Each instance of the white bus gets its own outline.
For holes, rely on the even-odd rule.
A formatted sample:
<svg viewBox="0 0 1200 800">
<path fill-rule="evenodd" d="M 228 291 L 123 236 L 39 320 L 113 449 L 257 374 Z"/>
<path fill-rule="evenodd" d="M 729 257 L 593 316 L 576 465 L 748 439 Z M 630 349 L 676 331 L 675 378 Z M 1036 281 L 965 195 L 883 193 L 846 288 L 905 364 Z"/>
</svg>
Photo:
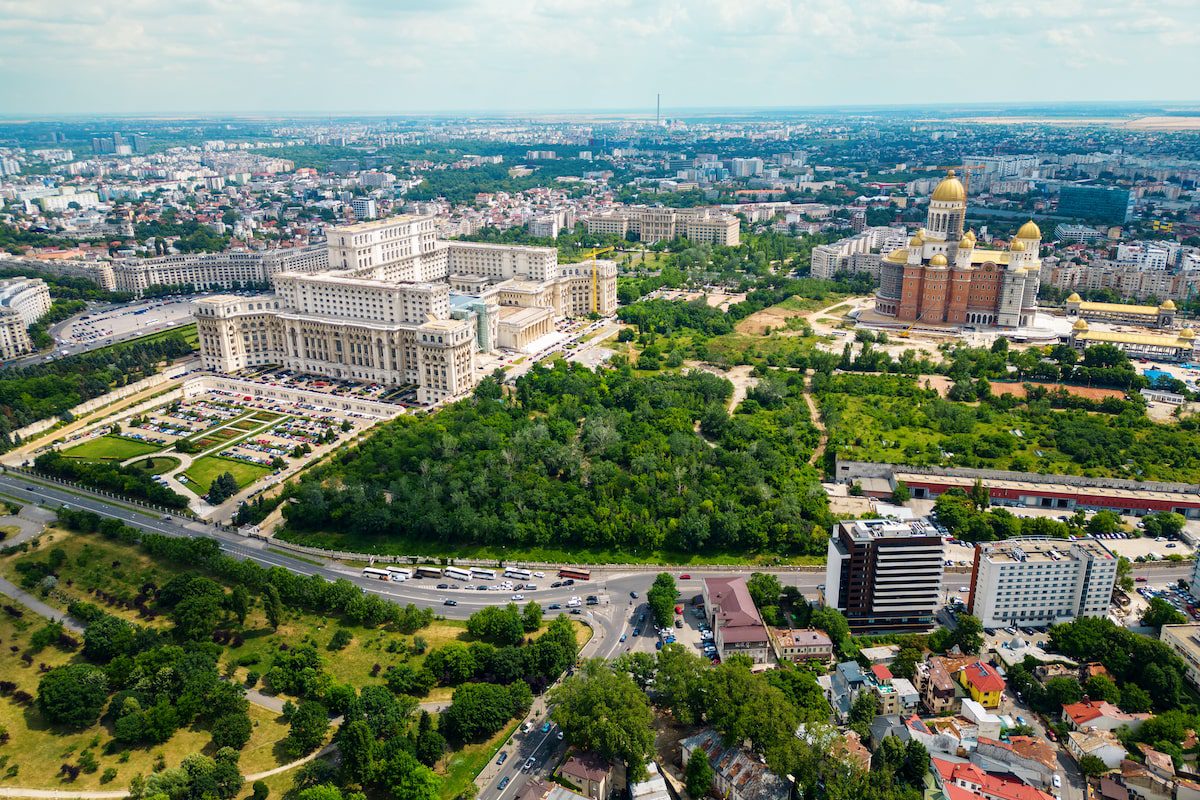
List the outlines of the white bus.
<svg viewBox="0 0 1200 800">
<path fill-rule="evenodd" d="M 445 578 L 461 581 L 466 581 L 471 579 L 471 573 L 465 570 L 455 567 L 447 567 L 442 571 Z"/>
<path fill-rule="evenodd" d="M 422 566 L 415 569 L 415 576 L 423 578 L 441 578 L 443 574 L 441 568 L 431 567 L 426 567 Z"/>
<path fill-rule="evenodd" d="M 496 572 L 493 570 L 472 567 L 470 573 L 472 577 L 488 580 L 495 580 L 496 576 Z"/>
<path fill-rule="evenodd" d="M 505 578 L 512 578 L 525 581 L 532 579 L 532 573 L 527 570 L 516 568 L 506 568 L 503 574 Z"/>
<path fill-rule="evenodd" d="M 386 581 L 390 580 L 390 573 L 385 569 L 368 567 L 363 569 L 362 574 L 363 577 Z"/>
<path fill-rule="evenodd" d="M 406 581 L 412 577 L 412 572 L 408 569 L 397 567 L 388 567 L 389 579 L 394 582 L 402 582 Z"/>
</svg>

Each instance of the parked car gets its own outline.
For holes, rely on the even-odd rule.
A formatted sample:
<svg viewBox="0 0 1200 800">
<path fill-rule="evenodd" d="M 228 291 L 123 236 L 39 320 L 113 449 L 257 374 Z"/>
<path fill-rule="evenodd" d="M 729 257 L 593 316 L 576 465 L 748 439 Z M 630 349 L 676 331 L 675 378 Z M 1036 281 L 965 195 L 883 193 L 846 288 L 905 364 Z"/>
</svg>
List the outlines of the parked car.
<svg viewBox="0 0 1200 800">
<path fill-rule="evenodd" d="M 535 757 L 531 756 L 524 762 L 524 764 L 522 768 L 524 771 L 528 771 L 536 765 L 536 761 Z"/>
<path fill-rule="evenodd" d="M 691 578 L 690 574 L 683 574 L 679 576 L 681 580 L 690 580 Z"/>
<path fill-rule="evenodd" d="M 499 755 L 496 764 L 500 765 L 504 764 L 508 757 L 508 751 L 502 751 Z"/>
<path fill-rule="evenodd" d="M 639 595 L 636 591 L 630 591 L 629 596 L 633 599 L 638 599 Z"/>
<path fill-rule="evenodd" d="M 551 730 L 552 724 L 548 721 L 542 725 L 541 730 L 542 733 L 547 733 Z"/>
</svg>

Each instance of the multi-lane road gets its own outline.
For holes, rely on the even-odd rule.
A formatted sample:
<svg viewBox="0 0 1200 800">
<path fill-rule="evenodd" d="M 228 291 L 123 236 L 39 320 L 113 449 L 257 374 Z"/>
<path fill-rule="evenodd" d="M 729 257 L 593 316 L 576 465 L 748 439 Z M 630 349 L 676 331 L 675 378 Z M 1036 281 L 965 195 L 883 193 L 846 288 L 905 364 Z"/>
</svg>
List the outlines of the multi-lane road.
<svg viewBox="0 0 1200 800">
<path fill-rule="evenodd" d="M 398 603 L 430 607 L 447 618 L 463 619 L 483 607 L 509 603 L 511 592 L 438 589 L 436 579 L 413 579 L 398 584 L 364 578 L 358 570 L 333 564 L 316 564 L 206 523 L 150 513 L 96 494 L 73 488 L 69 489 L 16 473 L 0 473 L 0 495 L 53 508 L 62 506 L 93 511 L 102 516 L 116 518 L 136 528 L 174 536 L 213 537 L 227 554 L 271 567 L 281 567 L 303 575 L 317 574 L 328 580 L 345 579 L 372 593 Z M 612 658 L 636 646 L 630 632 L 644 608 L 643 601 L 631 598 L 631 591 L 644 599 L 656 572 L 594 568 L 592 581 L 579 581 L 573 586 L 550 588 L 548 575 L 536 591 L 522 591 L 524 601 L 537 600 L 544 608 L 555 603 L 565 607 L 572 597 L 598 596 L 599 604 L 582 607 L 577 618 L 592 627 L 593 636 L 581 653 L 586 657 Z M 518 795 L 523 785 L 540 772 L 561 747 L 554 728 L 544 734 L 545 704 L 539 697 L 531 713 L 532 729 L 528 732 L 518 731 L 503 749 L 509 753 L 504 765 L 490 764 L 480 776 L 482 800 L 497 800 Z M 785 586 L 793 585 L 811 598 L 824 580 L 823 572 L 782 568 L 773 570 Z M 725 570 L 671 568 L 684 598 L 700 593 L 703 578 L 730 572 Z M 1151 568 L 1135 566 L 1135 574 L 1146 576 L 1151 583 L 1162 584 L 1189 576 L 1190 566 Z M 962 574 L 948 574 L 944 590 L 950 592 L 964 581 Z M 523 763 L 532 755 L 539 767 L 523 771 Z M 499 786 L 505 776 L 510 780 L 502 791 Z M 456 599 L 457 605 L 445 605 L 446 599 Z"/>
</svg>

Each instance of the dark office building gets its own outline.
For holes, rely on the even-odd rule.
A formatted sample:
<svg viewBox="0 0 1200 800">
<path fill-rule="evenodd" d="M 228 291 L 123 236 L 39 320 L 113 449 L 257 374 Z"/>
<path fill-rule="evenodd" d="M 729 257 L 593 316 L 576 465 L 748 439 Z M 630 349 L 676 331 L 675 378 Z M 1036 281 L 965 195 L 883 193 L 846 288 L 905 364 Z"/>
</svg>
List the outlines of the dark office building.
<svg viewBox="0 0 1200 800">
<path fill-rule="evenodd" d="M 1132 215 L 1132 205 L 1130 192 L 1124 189 L 1092 186 L 1064 186 L 1060 191 L 1059 203 L 1057 212 L 1059 216 L 1073 217 L 1112 224 L 1122 224 L 1128 221 Z"/>
<path fill-rule="evenodd" d="M 939 604 L 944 567 L 944 543 L 937 530 L 920 522 L 897 522 L 881 519 L 848 521 L 835 523 L 828 548 L 825 593 L 825 603 L 843 612 L 854 632 L 916 630 L 930 627 Z"/>
</svg>

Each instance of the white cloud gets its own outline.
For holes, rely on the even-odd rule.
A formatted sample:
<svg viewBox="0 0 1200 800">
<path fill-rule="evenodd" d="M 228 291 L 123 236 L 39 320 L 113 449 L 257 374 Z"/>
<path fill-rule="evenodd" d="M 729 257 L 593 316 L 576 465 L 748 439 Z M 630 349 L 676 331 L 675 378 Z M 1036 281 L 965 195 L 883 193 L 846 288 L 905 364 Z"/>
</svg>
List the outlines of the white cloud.
<svg viewBox="0 0 1200 800">
<path fill-rule="evenodd" d="M 0 107 L 13 113 L 77 111 L 356 110 L 399 113 L 443 109 L 627 107 L 650 104 L 656 90 L 675 107 L 1131 98 L 1153 85 L 1156 99 L 1195 99 L 1192 76 L 1200 72 L 1200 5 L 1192 0 L 929 0 L 171 0 L 0 0 Z"/>
</svg>

